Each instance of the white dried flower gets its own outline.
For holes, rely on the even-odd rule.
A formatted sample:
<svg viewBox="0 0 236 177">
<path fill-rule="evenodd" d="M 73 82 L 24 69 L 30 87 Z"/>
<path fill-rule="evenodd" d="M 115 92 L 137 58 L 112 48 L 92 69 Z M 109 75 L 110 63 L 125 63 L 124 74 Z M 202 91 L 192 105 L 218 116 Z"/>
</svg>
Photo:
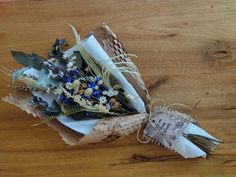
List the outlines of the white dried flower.
<svg viewBox="0 0 236 177">
<path fill-rule="evenodd" d="M 69 59 L 74 60 L 76 60 L 76 56 L 74 55 Z"/>
<path fill-rule="evenodd" d="M 113 91 L 114 96 L 118 95 L 119 92 L 116 90 Z"/>
<path fill-rule="evenodd" d="M 70 89 L 68 90 L 73 89 L 73 84 L 68 82 L 69 83 L 65 83 L 67 84 L 65 85 L 67 89 Z"/>
<path fill-rule="evenodd" d="M 96 90 L 100 89 L 98 88 L 100 87 L 96 85 L 94 88 Z"/>
<path fill-rule="evenodd" d="M 104 82 L 103 81 L 101 78 L 98 82 L 98 85 L 100 85 Z"/>
<path fill-rule="evenodd" d="M 125 93 L 127 94 L 125 94 L 126 98 L 128 98 L 130 100 L 137 101 L 135 100 L 139 97 L 134 97 L 133 95 Z"/>
<path fill-rule="evenodd" d="M 82 98 L 81 95 L 76 95 L 72 98 L 74 98 L 74 100 L 80 100 Z"/>
<path fill-rule="evenodd" d="M 109 112 L 109 110 L 104 106 L 100 103 L 99 104 L 95 104 L 97 105 L 93 106 L 101 112 Z"/>
<path fill-rule="evenodd" d="M 59 88 L 56 89 L 52 92 L 55 94 L 61 94 L 62 92 L 63 91 Z"/>
<path fill-rule="evenodd" d="M 103 95 L 107 95 L 107 91 L 103 91 L 102 93 Z"/>
<path fill-rule="evenodd" d="M 106 97 L 103 96 L 99 98 L 99 102 L 102 103 L 106 103 L 107 101 Z"/>
<path fill-rule="evenodd" d="M 51 92 L 51 88 L 49 87 L 47 87 L 46 92 L 46 93 L 50 93 Z"/>
<path fill-rule="evenodd" d="M 91 68 L 87 67 L 86 66 L 85 71 L 89 72 L 91 70 L 89 69 Z"/>
<path fill-rule="evenodd" d="M 75 80 L 72 84 L 72 89 L 79 89 L 80 84 L 80 80 L 76 79 L 78 80 Z"/>
<path fill-rule="evenodd" d="M 114 96 L 118 94 L 118 91 L 112 90 L 110 90 L 106 92 L 106 95 L 110 97 Z"/>
<path fill-rule="evenodd" d="M 67 64 L 67 68 L 72 68 L 74 64 L 74 62 L 68 62 Z"/>
</svg>

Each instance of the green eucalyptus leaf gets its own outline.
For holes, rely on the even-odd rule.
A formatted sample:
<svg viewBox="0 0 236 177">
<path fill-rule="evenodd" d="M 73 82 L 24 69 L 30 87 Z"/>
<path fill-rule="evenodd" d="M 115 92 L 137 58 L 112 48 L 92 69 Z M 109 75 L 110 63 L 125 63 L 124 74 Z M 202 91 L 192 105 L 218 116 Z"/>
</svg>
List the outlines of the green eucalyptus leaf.
<svg viewBox="0 0 236 177">
<path fill-rule="evenodd" d="M 29 55 L 33 61 L 32 63 L 32 67 L 36 68 L 37 69 L 44 69 L 47 73 L 49 72 L 48 67 L 45 63 L 44 65 L 45 60 L 44 58 L 34 53 L 33 53 L 29 54 Z"/>
<path fill-rule="evenodd" d="M 79 51 L 76 51 L 75 50 L 74 55 L 76 58 L 75 62 L 77 67 L 82 68 L 82 65 L 83 59 Z"/>
<path fill-rule="evenodd" d="M 36 54 L 28 54 L 23 52 L 17 51 L 15 51 L 11 50 L 11 53 L 15 60 L 19 62 L 21 64 L 27 67 L 32 67 L 36 69 L 40 69 L 44 68 L 45 70 L 44 60 L 43 58 Z"/>
</svg>

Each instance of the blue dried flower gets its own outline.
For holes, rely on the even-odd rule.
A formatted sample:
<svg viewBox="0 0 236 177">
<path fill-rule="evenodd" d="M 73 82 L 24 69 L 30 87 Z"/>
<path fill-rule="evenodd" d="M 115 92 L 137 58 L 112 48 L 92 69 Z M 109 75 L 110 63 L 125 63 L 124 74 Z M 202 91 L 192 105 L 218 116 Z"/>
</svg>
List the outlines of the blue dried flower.
<svg viewBox="0 0 236 177">
<path fill-rule="evenodd" d="M 66 96 L 62 95 L 60 97 L 60 101 L 63 102 L 64 102 L 64 101 L 66 98 Z"/>
<path fill-rule="evenodd" d="M 70 73 L 71 76 L 75 76 L 79 74 L 79 72 L 76 68 L 75 70 L 71 70 Z"/>
<path fill-rule="evenodd" d="M 96 89 L 93 93 L 94 97 L 95 96 L 101 95 L 101 91 L 97 90 Z"/>
<path fill-rule="evenodd" d="M 90 100 L 91 98 L 91 96 L 87 96 L 87 99 Z"/>
<path fill-rule="evenodd" d="M 95 83 L 98 83 L 101 79 L 102 81 L 102 78 L 98 76 L 97 76 L 95 80 Z"/>
<path fill-rule="evenodd" d="M 68 82 L 73 83 L 75 79 L 74 78 L 69 76 L 70 77 L 66 77 L 64 81 L 66 84 Z"/>
<path fill-rule="evenodd" d="M 61 95 L 60 97 L 60 101 L 64 104 L 68 104 L 72 105 L 76 103 L 74 101 L 73 98 L 68 98 L 64 95 Z"/>
<path fill-rule="evenodd" d="M 65 104 L 69 104 L 69 99 L 67 98 L 62 102 Z"/>
<path fill-rule="evenodd" d="M 93 88 L 95 86 L 93 84 L 89 83 L 88 86 L 89 88 Z"/>
</svg>

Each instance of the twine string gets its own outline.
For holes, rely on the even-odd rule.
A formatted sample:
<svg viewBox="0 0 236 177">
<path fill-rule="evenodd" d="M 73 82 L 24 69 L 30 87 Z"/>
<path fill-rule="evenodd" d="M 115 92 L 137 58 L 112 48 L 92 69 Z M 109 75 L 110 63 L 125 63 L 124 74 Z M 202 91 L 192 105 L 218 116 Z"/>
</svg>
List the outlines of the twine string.
<svg viewBox="0 0 236 177">
<path fill-rule="evenodd" d="M 173 103 L 166 106 L 165 105 L 165 103 L 163 99 L 154 98 L 156 99 L 154 99 L 153 99 L 150 105 L 151 109 L 151 112 L 148 114 L 146 119 L 140 126 L 137 132 L 136 137 L 136 138 L 140 143 L 145 144 L 150 142 L 151 140 L 150 136 L 149 138 L 148 136 L 146 140 L 144 140 L 140 139 L 140 132 L 143 127 L 147 122 L 151 124 L 154 129 L 156 130 L 155 134 L 161 133 L 160 130 L 156 129 L 154 125 L 152 123 L 152 119 L 154 118 L 153 114 L 154 115 L 156 114 L 152 109 L 155 106 L 153 106 L 155 102 L 160 101 L 163 103 L 163 107 L 165 107 L 167 109 L 169 109 L 174 106 L 181 106 L 185 108 L 186 108 L 191 111 L 195 119 L 197 118 L 195 111 L 190 107 L 184 104 L 180 103 Z M 185 129 L 189 124 L 189 122 L 191 122 L 190 118 L 187 123 Z M 155 115 L 157 116 L 159 114 Z"/>
</svg>

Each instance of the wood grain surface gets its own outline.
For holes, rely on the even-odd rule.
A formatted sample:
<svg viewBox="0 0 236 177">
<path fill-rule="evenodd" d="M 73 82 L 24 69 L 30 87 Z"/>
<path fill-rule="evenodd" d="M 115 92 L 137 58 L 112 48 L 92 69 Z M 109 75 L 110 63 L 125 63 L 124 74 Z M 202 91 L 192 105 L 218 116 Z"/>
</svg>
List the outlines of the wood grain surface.
<svg viewBox="0 0 236 177">
<path fill-rule="evenodd" d="M 178 177 L 182 176 L 201 177 L 236 177 L 236 171 L 236 45 L 236 0 L 196 0 L 192 1 L 186 0 L 147 0 L 143 1 L 133 0 L 88 0 L 84 1 L 40 0 L 33 1 L 0 1 L 0 64 L 13 68 L 21 66 L 11 58 L 9 48 L 37 53 L 46 56 L 50 49 L 51 45 L 57 37 L 66 37 L 70 44 L 74 45 L 74 39 L 68 24 L 70 23 L 79 27 L 81 35 L 84 36 L 98 25 L 104 21 L 113 29 L 130 53 L 140 56 L 135 61 L 150 92 L 152 98 L 163 99 L 167 104 L 177 102 L 183 103 L 195 109 L 200 123 L 206 129 L 224 142 L 213 155 L 206 159 L 200 158 L 187 160 L 175 153 L 152 144 L 140 144 L 136 139 L 135 133 L 121 140 L 107 144 L 70 147 L 64 143 L 57 133 L 46 125 L 31 127 L 39 120 L 6 103 L 0 101 L 0 177 L 116 177 L 120 176 L 133 177 Z M 11 92 L 6 86 L 11 80 L 1 73 L 0 80 L 0 97 L 7 95 Z"/>
</svg>

